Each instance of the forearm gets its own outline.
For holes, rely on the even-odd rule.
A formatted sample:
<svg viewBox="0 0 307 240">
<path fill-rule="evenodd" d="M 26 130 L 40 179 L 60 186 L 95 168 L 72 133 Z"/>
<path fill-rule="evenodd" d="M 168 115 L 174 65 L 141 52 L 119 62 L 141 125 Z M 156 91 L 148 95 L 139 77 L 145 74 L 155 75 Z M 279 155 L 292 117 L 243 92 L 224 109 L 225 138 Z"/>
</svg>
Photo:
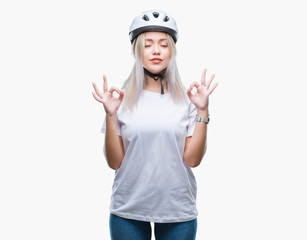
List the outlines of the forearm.
<svg viewBox="0 0 307 240">
<path fill-rule="evenodd" d="M 201 162 L 204 156 L 206 151 L 207 129 L 207 124 L 203 122 L 196 122 L 195 127 L 193 134 L 191 138 L 187 139 L 187 141 L 184 153 L 184 159 L 189 166 L 192 167 L 198 167 Z M 208 117 L 208 110 L 204 110 L 206 111 L 199 111 L 198 110 L 197 115 L 201 117 Z"/>
<path fill-rule="evenodd" d="M 122 140 L 120 136 L 118 136 L 117 127 L 117 118 L 116 114 L 111 115 L 107 114 L 106 117 L 106 122 L 105 143 L 105 154 L 109 167 L 115 170 L 119 168 L 124 157 L 124 150 Z"/>
</svg>

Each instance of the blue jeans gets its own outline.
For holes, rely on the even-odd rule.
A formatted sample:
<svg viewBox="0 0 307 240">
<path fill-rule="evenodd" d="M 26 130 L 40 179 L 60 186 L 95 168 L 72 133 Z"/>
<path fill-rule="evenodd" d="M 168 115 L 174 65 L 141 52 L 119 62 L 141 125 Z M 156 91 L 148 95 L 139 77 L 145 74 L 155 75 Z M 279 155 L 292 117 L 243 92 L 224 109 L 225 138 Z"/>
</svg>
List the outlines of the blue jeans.
<svg viewBox="0 0 307 240">
<path fill-rule="evenodd" d="M 110 230 L 111 240 L 151 240 L 152 229 L 151 228 L 150 222 L 141 221 L 122 218 L 117 216 L 113 214 L 110 214 Z M 197 224 L 197 219 L 185 222 L 167 223 L 155 223 L 154 228 L 155 240 L 195 240 L 196 236 Z"/>
</svg>

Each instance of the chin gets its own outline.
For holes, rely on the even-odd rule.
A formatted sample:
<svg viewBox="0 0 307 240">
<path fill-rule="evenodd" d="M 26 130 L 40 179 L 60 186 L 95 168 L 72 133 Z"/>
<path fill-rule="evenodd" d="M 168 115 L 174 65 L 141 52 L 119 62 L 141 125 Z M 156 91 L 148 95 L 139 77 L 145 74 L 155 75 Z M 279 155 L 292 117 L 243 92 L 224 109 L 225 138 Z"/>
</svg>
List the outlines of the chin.
<svg viewBox="0 0 307 240">
<path fill-rule="evenodd" d="M 146 69 L 152 73 L 157 74 L 163 71 L 166 67 L 167 66 L 149 66 L 147 67 L 145 66 Z"/>
</svg>

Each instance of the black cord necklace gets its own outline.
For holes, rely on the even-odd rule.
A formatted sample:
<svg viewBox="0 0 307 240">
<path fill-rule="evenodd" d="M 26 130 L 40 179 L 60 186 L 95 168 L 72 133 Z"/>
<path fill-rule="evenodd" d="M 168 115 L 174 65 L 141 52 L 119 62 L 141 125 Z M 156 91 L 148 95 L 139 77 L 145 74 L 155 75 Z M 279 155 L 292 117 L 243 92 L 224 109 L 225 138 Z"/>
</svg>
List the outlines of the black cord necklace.
<svg viewBox="0 0 307 240">
<path fill-rule="evenodd" d="M 162 81 L 165 77 L 166 73 L 166 69 L 163 70 L 162 73 L 158 74 L 154 74 L 150 72 L 146 69 L 144 67 L 144 73 L 149 76 L 153 78 L 156 81 L 160 79 L 161 87 L 161 94 L 164 94 L 164 88 L 163 86 Z"/>
</svg>

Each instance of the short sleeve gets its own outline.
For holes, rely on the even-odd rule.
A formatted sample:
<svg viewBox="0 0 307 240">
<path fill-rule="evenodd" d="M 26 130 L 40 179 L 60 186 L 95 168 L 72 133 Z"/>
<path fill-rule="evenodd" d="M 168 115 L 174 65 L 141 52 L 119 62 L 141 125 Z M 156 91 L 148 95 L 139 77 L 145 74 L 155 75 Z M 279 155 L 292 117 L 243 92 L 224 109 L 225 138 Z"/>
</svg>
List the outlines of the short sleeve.
<svg viewBox="0 0 307 240">
<path fill-rule="evenodd" d="M 189 110 L 188 121 L 187 136 L 188 137 L 192 136 L 195 128 L 195 119 L 197 111 L 197 110 L 194 104 L 190 102 L 189 105 Z"/>
<path fill-rule="evenodd" d="M 104 134 L 105 134 L 106 130 L 106 118 L 105 118 L 102 126 L 100 132 Z M 119 136 L 121 136 L 120 124 L 118 120 L 117 121 L 117 131 Z"/>
</svg>

